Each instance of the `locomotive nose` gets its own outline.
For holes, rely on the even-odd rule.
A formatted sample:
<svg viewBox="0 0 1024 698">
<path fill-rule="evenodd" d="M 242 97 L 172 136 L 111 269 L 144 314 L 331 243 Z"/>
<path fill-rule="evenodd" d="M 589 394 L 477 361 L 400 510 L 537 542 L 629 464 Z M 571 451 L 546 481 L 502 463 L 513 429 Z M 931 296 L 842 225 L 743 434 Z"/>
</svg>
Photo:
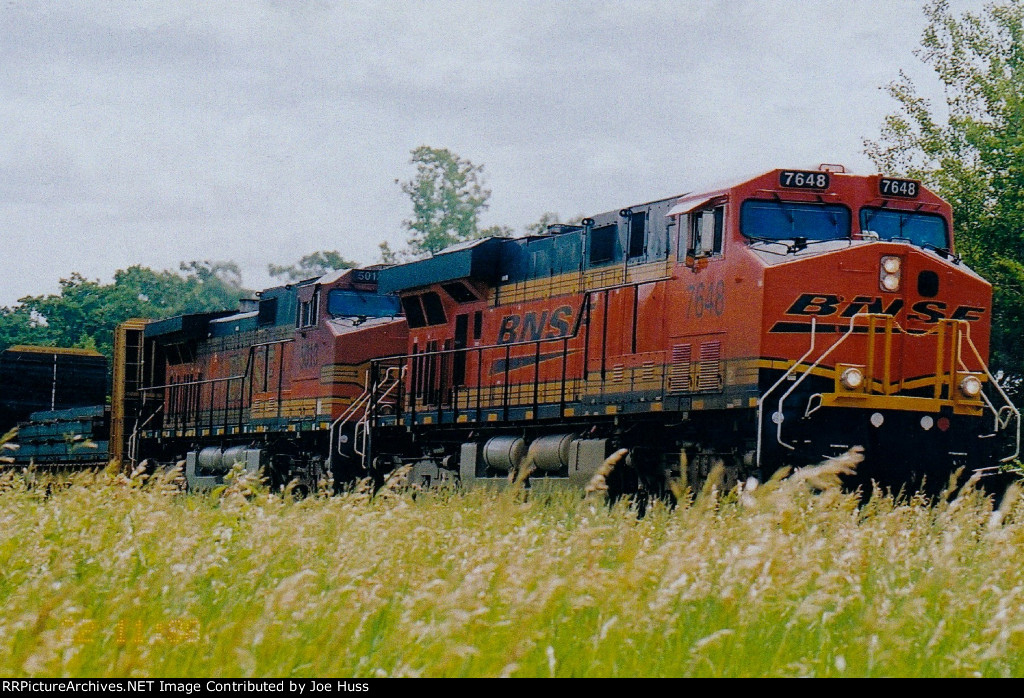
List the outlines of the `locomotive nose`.
<svg viewBox="0 0 1024 698">
<path fill-rule="evenodd" d="M 990 304 L 990 291 L 987 284 L 947 256 L 909 244 L 887 241 L 852 250 L 847 262 L 839 264 L 840 270 L 860 272 L 846 276 L 847 288 L 857 291 L 841 314 L 849 323 L 835 329 L 849 336 L 836 342 L 836 389 L 839 394 L 920 397 L 978 401 L 980 379 L 969 380 L 971 392 L 959 385 L 974 372 L 982 372 L 987 354 L 988 335 L 985 324 L 976 322 L 984 317 Z M 870 282 L 866 272 L 873 268 Z"/>
<path fill-rule="evenodd" d="M 902 298 L 904 306 L 897 319 L 907 332 L 922 333 L 933 329 L 943 320 L 964 320 L 971 324 L 972 337 L 987 344 L 987 332 L 984 337 L 978 335 L 985 329 L 974 324 L 985 315 L 990 304 L 990 287 L 967 270 L 931 251 L 912 248 L 900 255 L 898 295 Z M 879 280 L 886 281 L 884 266 L 887 260 L 883 256 Z"/>
</svg>

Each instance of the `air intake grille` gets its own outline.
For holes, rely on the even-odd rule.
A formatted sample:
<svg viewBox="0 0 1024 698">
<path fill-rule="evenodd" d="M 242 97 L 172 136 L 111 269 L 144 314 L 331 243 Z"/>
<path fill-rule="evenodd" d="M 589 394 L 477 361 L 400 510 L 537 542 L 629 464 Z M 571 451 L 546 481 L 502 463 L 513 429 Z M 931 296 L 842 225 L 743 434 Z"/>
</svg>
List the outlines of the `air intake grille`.
<svg viewBox="0 0 1024 698">
<path fill-rule="evenodd" d="M 691 344 L 681 344 L 673 346 L 672 351 L 670 372 L 669 375 L 669 391 L 674 393 L 691 391 L 690 382 Z"/>
<path fill-rule="evenodd" d="M 720 374 L 721 370 L 721 341 L 702 343 L 700 349 L 700 358 L 697 379 L 697 390 L 701 391 L 712 390 L 717 390 L 721 388 Z"/>
</svg>

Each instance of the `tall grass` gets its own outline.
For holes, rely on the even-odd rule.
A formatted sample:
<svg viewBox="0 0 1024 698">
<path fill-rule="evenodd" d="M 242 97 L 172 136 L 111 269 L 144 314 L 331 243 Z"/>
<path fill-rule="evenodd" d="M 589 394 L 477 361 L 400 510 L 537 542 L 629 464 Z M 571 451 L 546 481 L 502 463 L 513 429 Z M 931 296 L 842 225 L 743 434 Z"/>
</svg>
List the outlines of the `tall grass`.
<svg viewBox="0 0 1024 698">
<path fill-rule="evenodd" d="M 183 494 L 171 479 L 78 474 L 61 486 L 22 472 L 0 477 L 0 675 L 127 676 L 639 676 L 1024 675 L 1024 503 L 1014 486 L 998 508 L 971 486 L 930 506 L 921 498 L 897 499 L 877 492 L 867 503 L 811 478 L 795 478 L 724 496 L 713 490 L 672 510 L 657 502 L 640 518 L 627 501 L 609 505 L 571 492 L 410 492 L 387 488 L 372 499 L 366 491 L 335 497 L 292 498 L 269 493 L 243 478 L 216 494 Z"/>
</svg>

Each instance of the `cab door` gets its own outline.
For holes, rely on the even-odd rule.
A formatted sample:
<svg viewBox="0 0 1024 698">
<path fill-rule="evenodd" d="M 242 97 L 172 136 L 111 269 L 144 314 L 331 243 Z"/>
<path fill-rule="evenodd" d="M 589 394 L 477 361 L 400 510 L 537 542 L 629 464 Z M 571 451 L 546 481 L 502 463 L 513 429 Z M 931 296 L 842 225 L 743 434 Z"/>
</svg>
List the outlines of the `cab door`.
<svg viewBox="0 0 1024 698">
<path fill-rule="evenodd" d="M 724 253 L 725 225 L 725 203 L 719 200 L 708 200 L 680 217 L 677 264 L 687 267 L 678 272 L 678 305 L 670 315 L 669 323 L 670 350 L 668 380 L 669 393 L 679 394 L 700 393 L 721 393 L 724 387 L 723 360 L 727 338 L 725 330 L 725 266 Z"/>
</svg>

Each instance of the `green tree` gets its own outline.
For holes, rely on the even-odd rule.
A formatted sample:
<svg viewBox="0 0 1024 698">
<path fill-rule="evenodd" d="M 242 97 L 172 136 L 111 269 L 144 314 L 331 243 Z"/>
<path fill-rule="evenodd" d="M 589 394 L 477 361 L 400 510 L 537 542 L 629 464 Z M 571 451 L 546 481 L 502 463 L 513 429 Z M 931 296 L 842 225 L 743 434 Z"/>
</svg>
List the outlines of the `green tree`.
<svg viewBox="0 0 1024 698">
<path fill-rule="evenodd" d="M 17 305 L 13 307 L 0 307 L 0 350 L 18 344 L 43 344 L 47 343 L 46 328 L 33 318 L 31 312 L 23 306 Z"/>
<path fill-rule="evenodd" d="M 990 280 L 994 287 L 992 364 L 1019 380 L 1024 374 L 1024 342 L 1020 342 L 1020 329 L 1024 324 L 1024 0 L 989 3 L 981 13 L 952 14 L 947 0 L 932 0 L 924 9 L 928 21 L 916 56 L 933 69 L 944 87 L 945 103 L 940 111 L 919 93 L 905 72 L 885 89 L 899 104 L 899 110 L 885 118 L 878 140 L 865 140 L 866 152 L 880 171 L 920 179 L 952 203 L 958 252 L 969 265 Z"/>
<path fill-rule="evenodd" d="M 302 257 L 296 264 L 285 266 L 280 266 L 273 264 L 268 265 L 268 273 L 275 278 L 283 277 L 291 281 L 297 281 L 321 276 L 332 271 L 354 268 L 359 264 L 345 258 L 337 251 L 318 251 Z"/>
<path fill-rule="evenodd" d="M 481 229 L 479 219 L 481 212 L 485 210 L 491 193 L 483 184 L 483 167 L 462 158 L 448 150 L 421 146 L 412 151 L 411 164 L 416 165 L 416 174 L 412 179 L 399 183 L 403 192 L 409 196 L 413 207 L 413 216 L 402 223 L 409 233 L 407 252 L 395 252 L 385 244 L 381 246 L 383 261 L 396 261 L 404 257 L 420 257 L 434 254 L 453 244 L 482 237 L 511 235 L 512 231 L 504 225 Z"/>
<path fill-rule="evenodd" d="M 380 251 L 380 261 L 384 264 L 394 264 L 399 263 L 399 252 L 392 249 L 387 241 L 379 243 L 378 247 Z"/>
<path fill-rule="evenodd" d="M 14 308 L 0 308 L 0 350 L 18 342 L 70 347 L 75 346 L 95 348 L 107 356 L 111 355 L 114 327 L 130 317 L 161 318 L 187 313 L 236 308 L 240 297 L 251 293 L 242 287 L 238 266 L 229 262 L 191 262 L 180 266 L 181 273 L 152 270 L 138 265 L 117 271 L 111 285 L 88 279 L 77 273 L 60 280 L 60 293 L 22 298 Z"/>
</svg>

